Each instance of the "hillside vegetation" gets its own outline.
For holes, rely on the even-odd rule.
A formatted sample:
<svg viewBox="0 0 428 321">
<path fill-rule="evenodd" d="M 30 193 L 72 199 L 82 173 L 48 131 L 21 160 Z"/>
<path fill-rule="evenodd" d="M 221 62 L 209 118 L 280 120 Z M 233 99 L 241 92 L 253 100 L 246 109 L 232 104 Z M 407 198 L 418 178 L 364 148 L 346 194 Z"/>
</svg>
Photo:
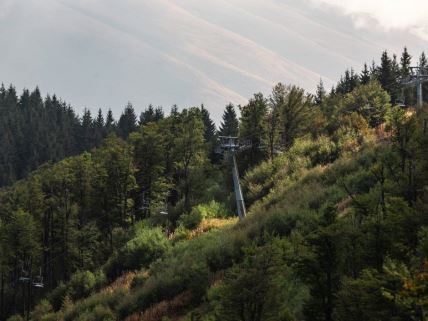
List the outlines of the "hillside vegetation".
<svg viewBox="0 0 428 321">
<path fill-rule="evenodd" d="M 276 85 L 268 98 L 258 93 L 241 109 L 239 120 L 233 105 L 226 106 L 221 126 L 217 132 L 205 108 L 173 109 L 168 116 L 152 118 L 120 138 L 112 131 L 97 148 L 54 164 L 45 164 L 22 180 L 0 191 L 0 228 L 1 316 L 9 321 L 26 319 L 35 321 L 64 320 L 96 321 L 107 320 L 147 321 L 152 320 L 234 320 L 251 321 L 274 320 L 425 320 L 428 301 L 428 161 L 427 106 L 419 110 L 395 106 L 399 99 L 399 76 L 407 71 L 405 58 L 400 66 L 384 52 L 381 66 L 360 75 L 348 71 L 333 91 L 327 95 L 321 82 L 315 97 L 294 86 Z M 247 219 L 237 222 L 228 159 L 215 154 L 216 136 L 237 134 L 249 147 L 237 155 L 248 211 Z M 44 288 L 36 288 L 23 277 L 36 280 L 43 276 Z M 414 93 L 403 89 L 408 106 L 414 102 Z M 144 115 L 153 115 L 149 108 Z"/>
</svg>

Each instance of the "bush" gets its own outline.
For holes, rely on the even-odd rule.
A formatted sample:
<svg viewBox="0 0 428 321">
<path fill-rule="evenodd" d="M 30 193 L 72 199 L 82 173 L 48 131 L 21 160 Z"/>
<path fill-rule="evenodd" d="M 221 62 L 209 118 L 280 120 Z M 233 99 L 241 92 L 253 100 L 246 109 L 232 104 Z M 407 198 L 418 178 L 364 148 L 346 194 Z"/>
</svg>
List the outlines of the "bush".
<svg viewBox="0 0 428 321">
<path fill-rule="evenodd" d="M 67 296 L 73 301 L 75 301 L 86 297 L 106 285 L 107 281 L 105 276 L 101 270 L 95 273 L 88 271 L 79 271 L 72 275 L 69 282 L 65 283 L 61 282 L 50 294 L 48 297 L 49 301 L 52 305 L 54 310 L 56 311 L 60 309 L 63 303 L 64 298 Z"/>
<path fill-rule="evenodd" d="M 113 321 L 117 320 L 115 315 L 110 308 L 102 305 L 96 305 L 93 310 L 87 311 L 86 311 L 79 316 L 76 320 L 79 321 Z"/>
<path fill-rule="evenodd" d="M 45 321 L 45 316 L 53 312 L 53 308 L 49 301 L 45 299 L 42 299 L 39 304 L 37 304 L 33 311 L 31 313 L 31 320 L 34 321 Z"/>
<path fill-rule="evenodd" d="M 68 285 L 68 289 L 67 293 L 73 301 L 86 297 L 91 294 L 92 290 L 95 288 L 96 282 L 96 277 L 92 272 L 88 271 L 82 271 L 74 274 L 71 278 Z"/>
<path fill-rule="evenodd" d="M 76 303 L 66 311 L 63 320 L 67 321 L 78 320 L 99 321 L 103 321 L 118 320 L 113 312 L 116 308 L 125 295 L 126 291 L 119 289 L 112 293 L 108 293 L 104 292 L 98 293 L 84 300 L 80 301 Z"/>
<path fill-rule="evenodd" d="M 138 270 L 144 267 L 148 267 L 152 262 L 159 258 L 170 248 L 170 244 L 160 228 L 150 229 L 141 225 L 135 232 L 135 237 L 126 243 L 124 247 L 114 254 L 107 263 L 104 268 L 107 277 L 111 280 L 119 276 L 126 271 Z"/>
<path fill-rule="evenodd" d="M 339 154 L 339 150 L 337 146 L 330 138 L 325 136 L 321 136 L 316 140 L 305 138 L 297 139 L 292 147 L 289 152 L 292 155 L 299 157 L 304 157 L 308 158 L 313 166 L 321 164 L 327 164 L 332 162 L 338 158 Z"/>
<path fill-rule="evenodd" d="M 203 220 L 213 218 L 222 218 L 230 216 L 224 204 L 219 203 L 213 200 L 210 202 L 205 204 L 201 204 L 194 207 L 193 208 L 190 214 L 183 215 L 180 217 L 179 224 L 183 226 L 188 229 L 193 229 L 197 227 Z"/>
</svg>

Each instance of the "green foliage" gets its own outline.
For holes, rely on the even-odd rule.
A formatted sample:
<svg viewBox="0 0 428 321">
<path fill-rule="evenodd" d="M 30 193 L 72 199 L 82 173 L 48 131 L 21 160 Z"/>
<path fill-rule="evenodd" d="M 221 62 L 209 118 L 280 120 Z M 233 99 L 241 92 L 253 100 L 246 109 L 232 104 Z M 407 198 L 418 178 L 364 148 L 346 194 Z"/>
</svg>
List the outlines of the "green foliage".
<svg viewBox="0 0 428 321">
<path fill-rule="evenodd" d="M 31 301 L 33 320 L 111 320 L 140 318 L 142 312 L 160 311 L 164 319 L 173 319 L 186 312 L 190 319 L 212 320 L 424 320 L 427 307 L 427 227 L 428 141 L 426 134 L 426 110 L 413 111 L 390 106 L 390 97 L 397 98 L 397 71 L 404 75 L 409 62 L 404 53 L 401 67 L 385 53 L 380 67 L 365 68 L 360 78 L 353 70 L 347 71 L 335 90 L 327 95 L 320 86 L 316 99 L 297 87 L 277 84 L 268 99 L 259 94 L 242 107 L 240 123 L 232 106 L 227 107 L 221 131 L 230 133 L 250 141 L 245 152 L 237 154 L 248 212 L 247 218 L 239 223 L 204 232 L 202 220 L 227 217 L 233 200 L 226 164 L 213 155 L 216 131 L 205 108 L 173 109 L 169 117 L 151 107 L 142 114 L 139 130 L 131 106 L 123 113 L 118 129 L 110 112 L 105 122 L 100 112 L 95 122 L 87 109 L 75 126 L 82 148 L 89 149 L 94 141 L 97 149 L 41 167 L 27 178 L 0 192 L 0 276 L 2 319 L 17 312 L 26 315 Z M 21 135 L 15 124 L 0 139 L 5 151 L 1 157 L 2 178 L 11 181 L 18 177 L 12 166 L 18 158 L 13 147 Z M 1 89 L 0 106 L 9 106 L 0 119 L 0 130 L 4 127 L 3 116 L 10 120 L 10 107 L 18 104 L 16 95 Z M 45 289 L 30 291 L 18 281 L 20 276 L 35 277 L 40 272 L 44 278 Z M 21 96 L 19 104 L 41 112 L 44 103 L 37 93 Z M 37 166 L 42 158 L 33 150 L 20 145 L 18 150 Z M 31 143 L 41 142 L 50 148 L 41 136 L 35 136 Z M 131 136 L 126 142 L 114 135 L 115 130 L 123 137 Z M 38 130 L 31 129 L 23 135 L 28 138 Z M 63 138 L 63 145 L 74 143 Z M 189 230 L 199 226 L 197 232 Z"/>
<path fill-rule="evenodd" d="M 210 203 L 198 205 L 192 208 L 192 211 L 188 214 L 181 216 L 179 223 L 188 229 L 193 229 L 197 227 L 199 223 L 206 219 L 217 218 L 224 218 L 230 215 L 229 214 L 228 211 L 224 205 L 213 200 Z"/>
<path fill-rule="evenodd" d="M 246 320 L 250 321 L 263 320 L 286 320 L 292 316 L 294 307 L 289 305 L 300 290 L 292 289 L 294 285 L 289 285 L 287 289 L 284 286 L 286 282 L 291 282 L 291 275 L 285 276 L 286 273 L 290 273 L 283 259 L 283 249 L 277 240 L 273 239 L 270 244 L 260 247 L 253 246 L 245 249 L 245 257 L 243 262 L 229 269 L 220 285 L 209 289 L 208 298 L 213 308 L 213 316 L 215 320 Z"/>
<path fill-rule="evenodd" d="M 229 136 L 236 137 L 238 136 L 239 128 L 239 123 L 235 109 L 235 108 L 232 104 L 228 104 L 226 107 L 222 117 L 222 122 L 219 129 L 219 135 L 224 136 Z"/>
<path fill-rule="evenodd" d="M 31 321 L 46 321 L 48 316 L 53 312 L 53 308 L 49 301 L 45 299 L 44 299 L 35 307 L 31 313 Z"/>
<path fill-rule="evenodd" d="M 363 116 L 371 127 L 375 127 L 384 122 L 385 115 L 390 108 L 390 98 L 387 92 L 384 91 L 379 83 L 375 81 L 373 81 L 368 84 L 360 86 L 345 96 L 342 108 L 344 113 L 350 114 L 356 112 Z"/>
<path fill-rule="evenodd" d="M 104 268 L 106 274 L 110 280 L 111 280 L 119 276 L 126 271 L 138 270 L 144 267 L 146 268 L 153 262 L 164 254 L 170 248 L 170 243 L 159 228 L 148 228 L 140 225 L 135 228 L 135 236 L 129 241 L 111 257 Z"/>
</svg>

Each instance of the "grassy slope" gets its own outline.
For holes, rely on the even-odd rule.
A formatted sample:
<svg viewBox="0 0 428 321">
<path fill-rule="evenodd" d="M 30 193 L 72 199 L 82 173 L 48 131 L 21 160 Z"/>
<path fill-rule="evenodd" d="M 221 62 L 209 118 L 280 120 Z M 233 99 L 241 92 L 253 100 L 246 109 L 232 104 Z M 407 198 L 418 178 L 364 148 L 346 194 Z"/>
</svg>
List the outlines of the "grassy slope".
<svg viewBox="0 0 428 321">
<path fill-rule="evenodd" d="M 134 274 L 127 274 L 107 289 L 79 302 L 65 305 L 62 311 L 48 315 L 48 319 L 83 320 L 113 319 L 117 317 L 122 320 L 159 320 L 164 316 L 184 315 L 188 311 L 200 307 L 210 286 L 222 277 L 222 273 L 236 263 L 241 261 L 244 255 L 243 248 L 257 240 L 262 243 L 266 233 L 292 239 L 294 231 L 304 236 L 316 227 L 318 211 L 327 202 L 340 205 L 341 212 L 346 214 L 347 194 L 341 184 L 345 183 L 348 189 L 362 191 L 369 188 L 370 180 L 366 174 L 375 154 L 375 148 L 367 147 L 352 156 L 343 157 L 330 165 L 313 167 L 295 164 L 293 169 L 284 170 L 288 165 L 279 159 L 269 174 L 274 178 L 269 184 L 270 189 L 266 196 L 254 203 L 249 212 L 248 218 L 244 222 L 209 231 L 191 239 L 178 242 L 163 258 L 152 264 L 150 270 Z M 297 311 L 301 306 L 301 302 L 295 302 Z M 293 160 L 304 163 L 304 159 Z"/>
</svg>

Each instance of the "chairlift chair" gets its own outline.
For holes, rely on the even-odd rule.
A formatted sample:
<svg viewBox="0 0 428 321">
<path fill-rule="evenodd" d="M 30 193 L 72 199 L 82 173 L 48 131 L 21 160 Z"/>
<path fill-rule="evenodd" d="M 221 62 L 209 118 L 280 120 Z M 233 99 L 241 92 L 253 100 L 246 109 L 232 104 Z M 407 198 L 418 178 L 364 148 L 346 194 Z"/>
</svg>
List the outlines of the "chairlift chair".
<svg viewBox="0 0 428 321">
<path fill-rule="evenodd" d="M 142 204 L 140 208 L 140 210 L 144 211 L 148 211 L 150 208 L 150 200 L 146 198 L 146 193 L 144 190 L 142 198 Z"/>
<path fill-rule="evenodd" d="M 169 215 L 168 210 L 168 206 L 167 199 L 165 199 L 164 206 L 160 211 L 159 214 L 162 215 L 167 215 L 165 216 Z"/>
<path fill-rule="evenodd" d="M 407 107 L 406 106 L 404 102 L 404 100 L 400 99 L 399 98 L 396 102 L 396 106 L 403 108 Z"/>
<path fill-rule="evenodd" d="M 43 275 L 42 277 L 41 268 L 40 271 L 39 276 L 36 277 L 33 282 L 33 286 L 36 288 L 44 288 Z"/>
<path fill-rule="evenodd" d="M 149 201 L 145 200 L 144 200 L 141 207 L 139 208 L 142 210 L 146 210 L 150 209 L 150 205 Z"/>
<path fill-rule="evenodd" d="M 29 274 L 24 268 L 24 266 L 22 266 L 21 271 L 21 275 L 18 279 L 19 282 L 24 283 L 29 283 L 31 280 L 30 276 L 29 278 Z"/>
<path fill-rule="evenodd" d="M 29 283 L 31 280 L 31 278 L 23 276 L 19 277 L 18 281 L 22 283 Z"/>
</svg>

